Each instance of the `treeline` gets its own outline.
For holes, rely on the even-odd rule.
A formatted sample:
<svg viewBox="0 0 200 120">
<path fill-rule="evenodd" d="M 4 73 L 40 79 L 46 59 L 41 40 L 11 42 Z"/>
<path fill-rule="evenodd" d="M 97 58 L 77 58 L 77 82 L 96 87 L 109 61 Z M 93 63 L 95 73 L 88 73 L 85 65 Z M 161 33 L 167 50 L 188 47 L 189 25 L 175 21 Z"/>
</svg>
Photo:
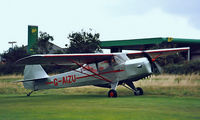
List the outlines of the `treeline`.
<svg viewBox="0 0 200 120">
<path fill-rule="evenodd" d="M 17 75 L 20 74 L 18 75 L 22 74 L 23 76 L 24 68 L 26 66 L 22 66 L 14 64 L 4 64 L 0 65 L 0 75 L 8 75 L 15 74 Z M 66 66 L 62 65 L 58 66 L 59 65 L 54 65 L 46 66 L 44 65 L 43 67 L 46 73 L 47 71 L 47 74 L 52 74 L 61 73 L 76 69 L 78 67 L 74 66 Z"/>
<path fill-rule="evenodd" d="M 167 74 L 200 74 L 200 61 L 188 61 L 190 62 L 186 62 L 179 64 L 171 64 L 164 66 L 162 66 L 163 72 Z M 23 74 L 24 66 L 18 66 L 14 64 L 3 64 L 5 65 L 0 65 L 0 75 L 15 74 Z M 52 74 L 66 72 L 70 70 L 76 69 L 78 67 L 76 66 L 64 66 L 52 65 L 50 66 L 43 66 L 43 67 L 48 74 Z"/>
<path fill-rule="evenodd" d="M 52 44 L 48 44 L 51 43 L 49 42 L 54 40 L 53 36 L 52 36 L 45 32 L 39 32 L 39 36 L 38 38 L 35 46 L 37 46 L 38 47 L 33 47 L 32 52 L 32 53 L 37 54 L 46 54 L 53 53 L 57 54 L 76 53 L 90 53 L 101 52 L 100 43 L 100 39 L 99 41 L 100 34 L 98 33 L 93 32 L 91 28 L 89 31 L 82 30 L 79 32 L 73 32 L 68 35 L 68 37 L 67 37 L 70 42 L 68 46 L 68 44 L 64 45 L 67 47 L 62 50 L 63 51 L 58 51 L 52 52 Z M 23 74 L 24 66 L 20 66 L 15 64 L 16 61 L 27 56 L 32 55 L 27 52 L 27 46 L 22 46 L 20 47 L 16 46 L 13 48 L 11 48 L 0 55 L 3 59 L 0 64 L 0 75 L 11 74 Z M 53 65 L 49 66 L 43 66 L 46 72 L 51 74 L 52 73 L 58 73 L 68 71 L 74 69 L 74 66 L 62 66 Z"/>
<path fill-rule="evenodd" d="M 19 47 L 15 46 L 14 48 L 11 48 L 7 51 L 2 54 L 1 53 L 2 60 L 0 66 L 0 75 L 13 74 L 22 74 L 23 72 L 24 66 L 16 66 L 15 62 L 20 59 L 24 57 L 31 55 L 29 54 L 28 54 L 26 49 L 28 49 L 24 46 Z"/>
<path fill-rule="evenodd" d="M 79 31 L 81 32 L 73 32 L 69 34 L 67 38 L 70 42 L 69 46 L 66 43 L 66 47 L 64 51 L 56 52 L 57 54 L 66 53 L 87 53 L 102 52 L 100 46 L 100 39 L 99 41 L 100 34 L 98 33 L 93 33 L 91 30 L 87 32 L 83 30 Z M 159 65 L 163 67 L 164 73 L 173 74 L 185 74 L 200 73 L 200 61 L 194 61 L 186 62 L 187 54 L 183 53 L 179 53 L 181 54 L 176 54 L 162 57 L 157 59 L 156 61 Z M 27 51 L 27 47 L 25 46 L 20 46 L 22 47 L 15 46 L 14 48 L 10 49 L 2 54 L 1 55 L 3 59 L 3 60 L 0 65 L 0 75 L 11 74 L 23 74 L 24 66 L 20 66 L 15 64 L 16 61 L 22 58 L 30 55 Z M 38 47 L 34 49 L 35 54 L 48 54 L 52 49 L 52 45 L 47 43 L 54 40 L 53 36 L 52 36 L 45 32 L 40 32 L 39 39 L 38 37 L 37 45 Z M 75 66 L 64 66 L 53 65 L 49 66 L 43 66 L 46 72 L 50 74 L 63 72 L 75 69 Z M 148 49 L 173 48 L 179 47 L 175 44 L 164 43 L 162 44 L 156 45 L 152 47 L 146 48 Z"/>
</svg>

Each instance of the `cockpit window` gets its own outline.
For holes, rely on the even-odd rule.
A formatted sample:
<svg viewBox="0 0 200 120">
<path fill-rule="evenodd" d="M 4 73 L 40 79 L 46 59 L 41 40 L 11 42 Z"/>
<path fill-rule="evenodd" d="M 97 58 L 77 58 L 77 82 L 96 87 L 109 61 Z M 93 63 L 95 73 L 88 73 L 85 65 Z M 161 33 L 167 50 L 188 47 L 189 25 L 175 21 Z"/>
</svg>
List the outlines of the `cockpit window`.
<svg viewBox="0 0 200 120">
<path fill-rule="evenodd" d="M 122 54 L 124 53 L 116 55 L 114 57 L 115 61 L 119 64 L 123 63 L 128 60 L 129 60 L 129 59 L 126 54 Z"/>
<path fill-rule="evenodd" d="M 91 63 L 93 64 L 88 64 L 84 67 L 94 72 L 97 72 L 97 68 L 95 63 Z"/>
<path fill-rule="evenodd" d="M 106 69 L 110 66 L 109 61 L 105 60 L 106 61 L 99 62 L 98 65 L 98 70 L 101 71 L 105 70 Z"/>
<path fill-rule="evenodd" d="M 94 72 L 97 73 L 97 68 L 95 63 L 91 63 L 93 64 L 84 64 L 83 67 L 77 69 L 77 70 L 82 72 L 87 71 L 89 70 Z"/>
</svg>

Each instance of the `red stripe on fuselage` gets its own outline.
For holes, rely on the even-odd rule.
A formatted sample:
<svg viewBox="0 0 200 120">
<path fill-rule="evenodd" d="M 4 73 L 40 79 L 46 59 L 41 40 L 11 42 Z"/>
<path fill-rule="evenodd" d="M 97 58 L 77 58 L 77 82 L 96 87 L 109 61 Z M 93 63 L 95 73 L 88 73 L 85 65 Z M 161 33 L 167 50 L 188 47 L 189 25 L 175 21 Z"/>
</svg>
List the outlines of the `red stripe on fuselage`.
<svg viewBox="0 0 200 120">
<path fill-rule="evenodd" d="M 124 71 L 126 70 L 113 70 L 115 71 L 110 71 L 101 73 L 98 75 L 101 75 L 111 73 L 115 73 Z M 77 77 L 77 79 L 86 78 L 86 77 L 95 76 L 93 73 L 92 75 L 88 75 L 79 77 Z"/>
<path fill-rule="evenodd" d="M 45 84 L 47 85 L 52 84 L 54 83 L 52 82 L 46 82 Z"/>
<path fill-rule="evenodd" d="M 111 71 L 100 73 L 100 75 L 111 73 L 115 73 L 124 71 L 126 70 L 113 70 L 115 71 Z M 93 75 L 89 75 L 78 77 L 75 79 L 88 78 L 86 77 L 97 76 L 95 74 L 91 74 Z M 52 84 L 55 82 L 48 82 L 44 83 L 47 85 Z M 62 82 L 60 79 L 58 82 Z"/>
</svg>

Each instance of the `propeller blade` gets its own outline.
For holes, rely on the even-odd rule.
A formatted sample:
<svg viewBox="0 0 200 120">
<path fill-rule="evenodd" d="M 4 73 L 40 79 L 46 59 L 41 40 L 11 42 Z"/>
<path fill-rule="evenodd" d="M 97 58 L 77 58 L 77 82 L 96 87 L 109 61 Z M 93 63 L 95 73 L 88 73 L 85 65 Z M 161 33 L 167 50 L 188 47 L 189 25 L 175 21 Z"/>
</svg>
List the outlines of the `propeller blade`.
<svg viewBox="0 0 200 120">
<path fill-rule="evenodd" d="M 151 69 L 153 73 L 162 73 L 163 71 L 160 65 L 153 61 L 152 60 L 151 56 L 147 53 L 145 52 L 143 52 L 144 57 L 146 57 L 150 63 L 151 65 Z"/>
<path fill-rule="evenodd" d="M 155 64 L 157 68 L 159 73 L 163 73 L 163 70 L 161 66 L 156 62 L 155 63 Z"/>
</svg>

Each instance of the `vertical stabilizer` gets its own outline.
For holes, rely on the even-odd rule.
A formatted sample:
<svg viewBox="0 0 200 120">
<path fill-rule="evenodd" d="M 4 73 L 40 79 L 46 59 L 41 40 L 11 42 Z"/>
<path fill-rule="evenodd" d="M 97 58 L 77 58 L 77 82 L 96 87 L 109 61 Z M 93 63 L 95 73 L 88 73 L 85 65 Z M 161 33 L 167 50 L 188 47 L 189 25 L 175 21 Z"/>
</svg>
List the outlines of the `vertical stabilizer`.
<svg viewBox="0 0 200 120">
<path fill-rule="evenodd" d="M 42 67 L 41 65 L 27 65 L 25 66 L 24 75 L 24 81 L 29 80 L 33 80 L 47 78 L 49 77 Z M 35 81 L 26 81 L 28 82 L 23 82 L 25 88 L 28 89 L 35 90 L 38 89 L 34 87 L 36 87 L 35 85 Z"/>
<path fill-rule="evenodd" d="M 24 80 L 27 80 L 40 79 L 49 77 L 42 67 L 41 65 L 27 65 L 25 66 L 24 75 Z"/>
</svg>

